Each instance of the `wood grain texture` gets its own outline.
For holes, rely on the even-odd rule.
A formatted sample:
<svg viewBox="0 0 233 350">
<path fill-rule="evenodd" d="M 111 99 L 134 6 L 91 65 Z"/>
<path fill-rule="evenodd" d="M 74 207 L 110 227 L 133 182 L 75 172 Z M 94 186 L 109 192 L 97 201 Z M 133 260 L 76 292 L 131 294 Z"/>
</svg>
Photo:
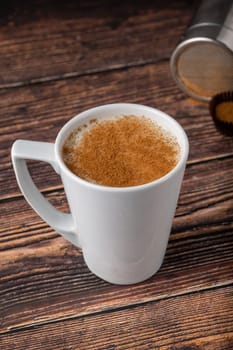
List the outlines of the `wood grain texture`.
<svg viewBox="0 0 233 350">
<path fill-rule="evenodd" d="M 144 67 L 135 67 L 115 72 L 110 72 L 83 77 L 37 85 L 15 89 L 0 90 L 1 107 L 0 112 L 0 178 L 1 198 L 8 198 L 19 194 L 10 160 L 10 148 L 14 140 L 18 138 L 54 142 L 57 133 L 67 120 L 85 109 L 102 104 L 117 102 L 132 102 L 146 104 L 160 109 L 175 117 L 185 129 L 190 141 L 190 154 L 189 161 L 196 162 L 226 155 L 233 154 L 233 139 L 223 136 L 216 130 L 206 105 L 195 103 L 186 98 L 175 85 L 170 75 L 168 63 L 164 62 L 155 65 L 151 64 Z M 32 172 L 35 176 L 38 186 L 44 190 L 56 186 L 60 186 L 60 181 L 58 176 L 46 166 L 35 162 L 32 167 Z"/>
<path fill-rule="evenodd" d="M 91 349 L 110 350 L 128 349 L 145 350 L 233 350 L 233 219 L 233 181 L 232 177 L 233 159 L 233 139 L 221 135 L 217 132 L 209 114 L 207 105 L 195 102 L 185 96 L 172 80 L 169 67 L 169 58 L 190 20 L 196 1 L 172 1 L 166 0 L 124 1 L 124 5 L 114 0 L 58 1 L 39 0 L 25 1 L 10 0 L 2 2 L 0 18 L 0 213 L 0 349 L 83 350 Z M 82 111 L 101 104 L 115 102 L 136 102 L 156 107 L 175 117 L 187 132 L 190 142 L 190 156 L 164 262 L 160 271 L 149 280 L 136 285 L 122 286 L 111 285 L 92 274 L 85 265 L 81 252 L 66 241 L 38 217 L 24 200 L 17 186 L 10 161 L 10 149 L 14 140 L 18 138 L 53 142 L 59 129 L 72 117 Z M 52 204 L 61 210 L 69 211 L 60 179 L 49 166 L 42 163 L 28 162 L 35 182 Z"/>
<path fill-rule="evenodd" d="M 232 270 L 233 266 L 232 253 L 233 249 L 232 222 L 233 211 L 232 176 L 229 170 L 233 165 L 233 157 L 214 161 L 191 165 L 187 168 L 175 220 L 164 263 L 160 271 L 151 279 L 139 285 L 122 287 L 113 286 L 99 279 L 89 272 L 84 262 L 80 251 L 67 242 L 38 218 L 21 197 L 12 201 L 4 201 L 2 207 L 3 219 L 1 225 L 0 248 L 1 269 L 0 296 L 2 301 L 0 313 L 2 317 L 1 330 L 5 331 L 34 324 L 99 312 L 165 298 L 218 286 L 228 285 L 233 282 Z M 68 210 L 62 191 L 55 192 L 51 191 L 47 196 L 51 202 L 61 209 Z"/>
<path fill-rule="evenodd" d="M 1 28 L 0 39 L 0 87 L 20 86 L 24 84 L 85 74 L 128 66 L 153 62 L 170 57 L 171 53 L 189 22 L 192 15 L 195 2 L 179 1 L 173 3 L 167 0 L 154 1 L 150 0 L 142 1 L 124 1 L 124 6 L 120 6 L 118 1 L 66 1 L 59 2 L 42 0 L 26 1 L 19 5 L 18 0 L 10 0 L 5 3 L 1 10 L 0 21 Z"/>
<path fill-rule="evenodd" d="M 232 191 L 233 185 L 232 172 L 228 170 L 233 168 L 233 157 L 225 159 L 219 159 L 197 164 L 188 165 L 185 174 L 182 186 L 175 219 L 173 225 L 173 233 L 172 237 L 184 237 L 196 234 L 196 229 L 200 229 L 204 230 L 206 225 L 206 234 L 210 225 L 221 225 L 218 227 L 231 228 L 233 212 L 233 195 Z M 22 196 L 15 198 L 10 198 L 1 202 L 0 205 L 2 215 L 0 219 L 0 251 L 18 248 L 37 243 L 44 239 L 54 238 L 58 235 L 45 223 L 39 217 L 26 202 Z M 64 191 L 61 187 L 59 190 L 51 190 L 44 192 L 47 199 L 59 209 L 68 212 L 68 207 L 64 193 Z"/>
<path fill-rule="evenodd" d="M 128 349 L 147 350 L 151 349 L 168 350 L 233 350 L 233 313 L 232 286 L 178 297 L 135 306 L 109 313 L 96 314 L 91 317 L 82 317 L 46 325 L 39 326 L 0 336 L 0 340 L 4 350 L 39 349 L 56 350 L 87 349 L 115 349 L 119 350 Z"/>
</svg>

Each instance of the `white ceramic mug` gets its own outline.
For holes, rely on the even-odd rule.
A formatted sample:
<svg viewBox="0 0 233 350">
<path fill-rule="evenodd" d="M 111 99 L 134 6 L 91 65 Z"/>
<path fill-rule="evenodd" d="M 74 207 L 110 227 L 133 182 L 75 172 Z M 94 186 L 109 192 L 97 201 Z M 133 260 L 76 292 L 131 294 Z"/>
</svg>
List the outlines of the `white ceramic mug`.
<svg viewBox="0 0 233 350">
<path fill-rule="evenodd" d="M 163 261 L 179 194 L 188 154 L 188 141 L 185 133 L 181 126 L 172 118 L 159 110 L 141 105 L 120 103 L 116 104 L 105 105 L 88 110 L 71 119 L 59 132 L 55 144 L 22 140 L 17 140 L 12 146 L 12 157 L 14 169 L 19 186 L 26 199 L 35 211 L 52 227 L 60 233 L 68 240 L 81 249 L 86 263 L 91 271 L 106 281 L 117 284 L 128 284 L 140 282 L 152 276 L 160 267 Z M 156 121 L 162 126 L 176 136 L 181 148 L 181 153 L 179 162 L 170 172 L 158 180 L 143 185 L 122 188 L 101 186 L 84 180 L 73 174 L 66 166 L 62 158 L 62 146 L 71 131 L 93 119 L 115 117 L 124 115 L 143 115 Z M 63 213 L 54 208 L 41 194 L 33 182 L 26 164 L 27 159 L 43 161 L 50 163 L 57 173 L 61 176 L 71 213 Z"/>
</svg>

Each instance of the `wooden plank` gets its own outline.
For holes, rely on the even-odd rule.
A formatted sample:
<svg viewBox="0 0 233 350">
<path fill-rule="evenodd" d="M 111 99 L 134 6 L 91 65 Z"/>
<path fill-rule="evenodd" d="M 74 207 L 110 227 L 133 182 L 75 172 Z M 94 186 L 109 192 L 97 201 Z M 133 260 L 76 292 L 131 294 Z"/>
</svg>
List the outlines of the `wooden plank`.
<svg viewBox="0 0 233 350">
<path fill-rule="evenodd" d="M 220 231 L 224 221 L 224 227 L 230 229 L 232 224 L 233 208 L 233 196 L 232 192 L 233 184 L 232 173 L 228 170 L 233 168 L 233 157 L 226 159 L 219 159 L 204 163 L 189 165 L 186 170 L 173 226 L 173 231 L 172 238 L 177 237 L 191 238 L 197 234 L 198 230 L 202 230 L 206 235 L 211 225 L 219 225 Z M 0 203 L 1 212 L 0 225 L 0 251 L 28 246 L 57 237 L 56 232 L 50 229 L 48 225 L 42 221 L 21 196 L 17 198 L 13 198 L 5 200 Z M 50 191 L 44 194 L 48 200 L 59 209 L 68 212 L 68 207 L 63 188 L 57 191 Z"/>
<path fill-rule="evenodd" d="M 51 3 L 45 0 L 38 0 L 22 4 L 15 0 L 11 0 L 8 4 L 3 7 L 0 17 L 1 28 L 0 39 L 0 87 L 20 86 L 24 84 L 86 74 L 88 73 L 153 62 L 170 57 L 172 51 L 186 28 L 192 15 L 194 6 L 184 0 L 174 3 L 162 0 L 157 1 L 147 0 L 143 2 L 143 7 L 140 1 L 125 1 L 123 6 L 119 6 L 119 2 L 103 0 L 97 3 L 92 0 L 81 2 L 75 0 L 67 2 Z"/>
<path fill-rule="evenodd" d="M 171 78 L 168 63 L 163 63 L 131 68 L 115 72 L 111 72 L 44 84 L 14 89 L 0 90 L 1 107 L 0 112 L 0 155 L 1 159 L 0 168 L 1 175 L 0 180 L 1 198 L 11 197 L 19 194 L 10 161 L 10 148 L 14 140 L 19 138 L 54 142 L 57 132 L 65 123 L 69 119 L 81 111 L 97 105 L 115 102 L 132 102 L 146 104 L 160 109 L 175 117 L 185 129 L 190 140 L 190 161 L 195 162 L 231 154 L 233 153 L 233 139 L 222 135 L 216 130 L 205 105 L 193 102 L 182 94 Z M 46 189 L 60 185 L 59 177 L 46 166 L 36 163 L 31 168 L 39 188 Z"/>
<path fill-rule="evenodd" d="M 143 350 L 147 349 L 170 350 L 233 350 L 233 319 L 232 286 L 193 294 L 132 307 L 109 313 L 96 314 L 91 317 L 83 317 L 61 322 L 43 325 L 15 332 L 11 332 L 0 337 L 3 350 L 39 349 L 58 349 L 77 349 L 81 350 L 92 349 L 132 349 Z"/>
<path fill-rule="evenodd" d="M 159 272 L 151 279 L 138 285 L 121 287 L 111 285 L 99 279 L 89 272 L 84 262 L 80 251 L 59 236 L 55 232 L 39 219 L 33 211 L 28 209 L 27 205 L 22 198 L 2 203 L 2 215 L 0 246 L 2 250 L 0 254 L 1 268 L 0 295 L 1 302 L 2 327 L 3 331 L 38 323 L 79 316 L 112 309 L 179 295 L 218 286 L 227 285 L 233 281 L 232 274 L 233 263 L 232 259 L 233 239 L 232 233 L 233 227 L 233 202 L 231 169 L 233 165 L 233 158 L 197 164 L 188 167 L 183 185 L 178 208 L 164 263 Z M 67 210 L 61 191 L 48 194 L 49 199 L 61 209 Z"/>
<path fill-rule="evenodd" d="M 233 186 L 232 173 L 231 169 L 233 168 L 233 157 L 225 159 L 219 159 L 197 164 L 190 164 L 186 169 L 186 170 L 176 213 L 176 219 L 173 228 L 173 232 L 181 233 L 184 230 L 191 229 L 195 231 L 195 227 L 212 225 L 212 223 L 221 224 L 225 221 L 232 224 L 233 204 L 233 196 L 232 192 Z"/>
<path fill-rule="evenodd" d="M 4 349 L 93 349 L 228 350 L 233 349 L 233 305 L 232 300 L 233 198 L 232 191 L 233 139 L 221 136 L 215 129 L 205 105 L 194 103 L 181 93 L 170 77 L 168 59 L 174 46 L 189 20 L 193 8 L 186 1 L 182 0 L 174 4 L 167 0 L 136 2 L 132 4 L 127 0 L 122 7 L 116 1 L 109 3 L 105 0 L 95 1 L 78 2 L 73 0 L 54 4 L 45 0 L 36 0 L 32 3 L 20 4 L 15 0 L 10 0 L 0 15 L 1 32 L 0 48 L 2 54 L 0 58 L 0 189 L 0 211 L 0 347 Z M 99 279 L 88 271 L 80 251 L 67 242 L 41 220 L 28 206 L 17 189 L 9 158 L 11 142 L 18 137 L 53 142 L 58 129 L 71 117 L 79 111 L 96 105 L 116 101 L 137 102 L 155 106 L 173 115 L 184 127 L 190 139 L 191 147 L 189 162 L 166 256 L 161 270 L 149 280 L 134 286 L 113 286 Z M 30 167 L 36 182 L 52 203 L 62 210 L 68 210 L 60 180 L 47 166 L 32 162 Z M 8 87 L 23 86 L 16 89 Z"/>
</svg>

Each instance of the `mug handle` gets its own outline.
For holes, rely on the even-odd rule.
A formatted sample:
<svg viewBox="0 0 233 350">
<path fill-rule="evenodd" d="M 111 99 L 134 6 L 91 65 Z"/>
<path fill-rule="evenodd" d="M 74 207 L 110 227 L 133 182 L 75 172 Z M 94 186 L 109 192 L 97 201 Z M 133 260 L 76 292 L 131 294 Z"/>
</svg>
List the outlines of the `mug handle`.
<svg viewBox="0 0 233 350">
<path fill-rule="evenodd" d="M 48 162 L 59 175 L 59 168 L 55 157 L 54 144 L 46 142 L 41 142 L 22 140 L 18 140 L 13 143 L 11 153 L 13 166 L 18 184 L 25 198 L 31 206 L 43 220 L 44 220 L 54 229 L 64 236 L 69 241 L 80 248 L 78 236 L 75 232 L 75 225 L 71 214 L 64 213 L 58 210 L 48 202 L 40 192 L 34 183 L 30 175 L 26 162 L 28 159 Z"/>
</svg>

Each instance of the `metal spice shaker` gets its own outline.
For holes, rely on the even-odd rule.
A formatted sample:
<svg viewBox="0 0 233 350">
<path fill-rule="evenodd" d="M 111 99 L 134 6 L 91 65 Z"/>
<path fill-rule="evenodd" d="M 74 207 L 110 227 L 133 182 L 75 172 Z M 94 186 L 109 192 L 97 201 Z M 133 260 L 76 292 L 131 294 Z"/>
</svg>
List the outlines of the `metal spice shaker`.
<svg viewBox="0 0 233 350">
<path fill-rule="evenodd" d="M 223 91 L 233 90 L 233 0 L 203 0 L 182 41 L 175 49 L 171 57 L 170 64 L 172 74 L 179 87 L 190 96 L 199 100 L 208 101 L 216 94 Z"/>
</svg>

